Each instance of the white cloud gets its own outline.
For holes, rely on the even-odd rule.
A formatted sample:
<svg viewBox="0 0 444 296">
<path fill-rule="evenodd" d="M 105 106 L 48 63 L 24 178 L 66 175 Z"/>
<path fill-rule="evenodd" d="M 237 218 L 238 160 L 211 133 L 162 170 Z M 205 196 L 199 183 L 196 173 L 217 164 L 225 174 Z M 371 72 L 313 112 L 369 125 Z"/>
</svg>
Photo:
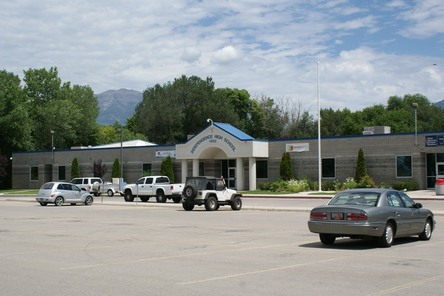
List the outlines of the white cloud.
<svg viewBox="0 0 444 296">
<path fill-rule="evenodd" d="M 374 103 L 385 103 L 388 96 L 422 92 L 433 101 L 443 98 L 442 74 L 443 56 L 418 51 L 409 42 L 408 36 L 420 36 L 430 42 L 429 36 L 442 36 L 441 24 L 443 4 L 431 0 L 421 1 L 409 10 L 406 2 L 397 0 L 386 3 L 390 7 L 402 8 L 402 14 L 384 16 L 386 11 L 394 13 L 398 10 L 378 7 L 345 0 L 315 3 L 286 0 L 268 1 L 264 0 L 216 1 L 173 0 L 164 2 L 135 0 L 124 1 L 110 0 L 86 1 L 21 0 L 0 2 L 0 26 L 5 29 L 0 31 L 0 63 L 3 68 L 20 76 L 25 69 L 57 66 L 62 80 L 73 84 L 90 85 L 96 93 L 110 89 L 127 88 L 141 91 L 157 83 L 163 84 L 183 74 L 212 77 L 218 87 L 246 88 L 252 95 L 264 95 L 274 98 L 289 98 L 302 101 L 308 110 L 316 103 L 316 61 L 320 60 L 321 90 L 323 107 L 359 109 Z M 402 32 L 407 39 L 398 52 L 396 48 L 400 35 L 384 35 L 386 24 L 396 23 L 399 19 L 403 20 L 393 28 L 398 30 L 406 21 L 413 25 Z M 382 39 L 370 40 L 379 34 Z M 429 69 L 434 62 L 439 66 Z"/>
</svg>

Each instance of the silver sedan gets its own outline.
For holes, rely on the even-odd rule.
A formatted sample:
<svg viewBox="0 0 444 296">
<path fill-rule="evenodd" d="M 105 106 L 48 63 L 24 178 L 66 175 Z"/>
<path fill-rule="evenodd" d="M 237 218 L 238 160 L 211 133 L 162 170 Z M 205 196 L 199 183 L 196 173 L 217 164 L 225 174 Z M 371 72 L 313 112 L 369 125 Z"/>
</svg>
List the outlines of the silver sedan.
<svg viewBox="0 0 444 296">
<path fill-rule="evenodd" d="M 93 197 L 88 191 L 80 189 L 79 187 L 73 184 L 65 182 L 50 182 L 43 184 L 38 193 L 36 199 L 40 204 L 40 205 L 45 206 L 49 203 L 53 203 L 57 206 L 61 206 L 65 203 L 69 203 L 72 205 L 76 205 L 77 203 L 81 203 L 87 205 L 91 205 L 93 202 Z"/>
<path fill-rule="evenodd" d="M 325 205 L 313 208 L 310 213 L 310 219 L 308 222 L 308 227 L 311 232 L 319 234 L 320 240 L 323 244 L 329 245 L 333 244 L 338 237 L 363 238 L 371 237 L 377 239 L 381 247 L 388 247 L 392 246 L 394 238 L 418 235 L 421 240 L 430 240 L 435 224 L 434 215 L 430 210 L 424 209 L 420 203 L 415 203 L 406 193 L 391 189 L 352 189 L 340 192 Z"/>
</svg>

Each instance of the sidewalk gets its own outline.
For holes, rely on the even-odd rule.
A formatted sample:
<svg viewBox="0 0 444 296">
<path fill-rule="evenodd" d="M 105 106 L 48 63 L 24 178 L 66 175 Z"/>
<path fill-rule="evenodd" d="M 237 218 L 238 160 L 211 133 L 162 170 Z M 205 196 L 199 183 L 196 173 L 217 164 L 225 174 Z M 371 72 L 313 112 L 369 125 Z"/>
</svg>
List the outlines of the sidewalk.
<svg viewBox="0 0 444 296">
<path fill-rule="evenodd" d="M 330 199 L 334 196 L 335 192 L 329 192 L 323 191 L 319 192 L 315 191 L 311 191 L 309 192 L 303 192 L 287 194 L 243 194 L 244 197 L 259 198 L 293 198 L 298 199 L 296 198 L 311 199 Z M 435 190 L 418 190 L 416 191 L 406 191 L 406 194 L 410 196 L 414 201 L 423 200 L 440 200 L 444 201 L 444 195 L 436 195 Z"/>
</svg>

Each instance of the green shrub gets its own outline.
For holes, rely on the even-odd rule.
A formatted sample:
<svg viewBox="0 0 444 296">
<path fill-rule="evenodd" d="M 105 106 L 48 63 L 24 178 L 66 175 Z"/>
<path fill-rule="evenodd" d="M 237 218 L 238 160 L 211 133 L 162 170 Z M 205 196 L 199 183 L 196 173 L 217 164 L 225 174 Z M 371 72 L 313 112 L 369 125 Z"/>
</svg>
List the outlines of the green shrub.
<svg viewBox="0 0 444 296">
<path fill-rule="evenodd" d="M 361 188 L 374 188 L 376 187 L 376 183 L 375 182 L 370 176 L 366 175 L 361 178 L 362 179 L 358 182 L 358 186 Z"/>
<path fill-rule="evenodd" d="M 304 191 L 309 191 L 310 189 L 310 187 L 308 181 L 303 179 L 301 180 L 292 179 L 292 180 L 287 181 L 287 187 L 289 192 L 296 193 Z"/>
<path fill-rule="evenodd" d="M 288 185 L 286 181 L 281 179 L 274 181 L 270 184 L 270 191 L 277 192 L 284 192 L 288 191 Z"/>
<path fill-rule="evenodd" d="M 71 171 L 71 179 L 80 177 L 80 171 L 77 157 L 72 160 Z"/>
<path fill-rule="evenodd" d="M 118 178 L 122 177 L 120 175 L 120 163 L 118 158 L 116 158 L 113 164 L 112 171 L 112 176 L 110 177 L 114 178 Z"/>
<path fill-rule="evenodd" d="M 281 159 L 280 170 L 280 177 L 284 180 L 289 180 L 294 179 L 294 177 L 291 160 L 290 155 L 288 152 L 284 152 Z"/>
<path fill-rule="evenodd" d="M 168 176 L 170 180 L 171 183 L 174 183 L 174 169 L 171 157 L 169 156 L 168 156 L 162 161 L 161 166 L 161 175 Z"/>
<path fill-rule="evenodd" d="M 396 182 L 392 184 L 392 188 L 398 190 L 405 190 L 410 191 L 419 190 L 419 186 L 417 182 L 415 180 L 411 179 L 410 180 L 400 181 Z"/>
<path fill-rule="evenodd" d="M 271 183 L 269 182 L 262 181 L 257 183 L 257 188 L 261 190 L 264 190 L 269 191 L 271 186 Z"/>
<path fill-rule="evenodd" d="M 356 165 L 355 179 L 359 184 L 361 180 L 361 179 L 366 177 L 367 175 L 366 164 L 363 151 L 361 147 L 358 152 L 357 164 Z"/>
</svg>

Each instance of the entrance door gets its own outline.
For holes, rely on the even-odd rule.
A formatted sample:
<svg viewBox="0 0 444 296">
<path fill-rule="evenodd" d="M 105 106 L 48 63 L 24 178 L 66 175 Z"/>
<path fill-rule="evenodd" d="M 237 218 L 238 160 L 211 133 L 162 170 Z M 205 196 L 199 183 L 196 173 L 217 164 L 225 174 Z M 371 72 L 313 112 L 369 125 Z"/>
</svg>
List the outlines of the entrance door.
<svg viewBox="0 0 444 296">
<path fill-rule="evenodd" d="M 231 168 L 231 166 L 228 170 L 228 188 L 236 188 L 236 168 Z"/>
<path fill-rule="evenodd" d="M 436 178 L 444 178 L 444 162 L 437 162 L 436 165 Z"/>
</svg>

